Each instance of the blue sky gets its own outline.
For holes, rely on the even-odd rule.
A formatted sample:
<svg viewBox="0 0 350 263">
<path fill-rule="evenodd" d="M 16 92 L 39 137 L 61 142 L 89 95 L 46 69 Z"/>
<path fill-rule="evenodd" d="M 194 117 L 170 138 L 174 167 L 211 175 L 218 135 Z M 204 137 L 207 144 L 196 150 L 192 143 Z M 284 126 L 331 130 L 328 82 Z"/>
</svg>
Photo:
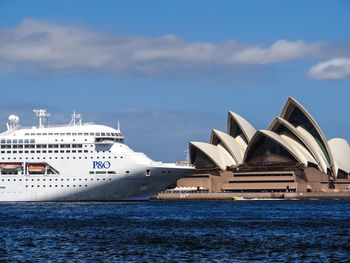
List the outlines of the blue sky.
<svg viewBox="0 0 350 263">
<path fill-rule="evenodd" d="M 232 110 L 243 116 L 258 129 L 264 129 L 279 112 L 288 96 L 294 97 L 306 107 L 322 128 L 327 138 L 342 137 L 350 141 L 349 99 L 350 95 L 350 1 L 85 1 L 11 1 L 1 0 L 0 5 L 0 87 L 3 100 L 0 104 L 0 119 L 3 124 L 10 113 L 18 113 L 23 124 L 32 124 L 35 120 L 31 111 L 35 107 L 45 107 L 56 116 L 53 121 L 66 122 L 73 109 L 83 114 L 86 120 L 115 126 L 116 120 L 120 119 L 129 145 L 136 150 L 144 152 L 156 160 L 175 161 L 184 158 L 183 152 L 189 141 L 208 141 L 212 127 L 225 131 L 227 110 Z"/>
</svg>

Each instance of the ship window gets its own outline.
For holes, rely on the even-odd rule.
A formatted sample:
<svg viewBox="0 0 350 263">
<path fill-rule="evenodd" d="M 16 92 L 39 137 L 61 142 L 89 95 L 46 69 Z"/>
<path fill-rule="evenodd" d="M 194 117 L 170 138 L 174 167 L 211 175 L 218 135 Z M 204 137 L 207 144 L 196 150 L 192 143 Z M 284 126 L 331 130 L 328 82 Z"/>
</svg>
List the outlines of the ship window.
<svg viewBox="0 0 350 263">
<path fill-rule="evenodd" d="M 66 153 L 70 153 L 70 150 L 66 150 Z"/>
<path fill-rule="evenodd" d="M 58 150 L 54 150 L 54 153 L 58 153 Z"/>
<path fill-rule="evenodd" d="M 84 150 L 84 153 L 87 153 L 88 151 L 89 150 Z"/>
<path fill-rule="evenodd" d="M 60 135 L 65 135 L 65 133 L 60 133 Z"/>
<path fill-rule="evenodd" d="M 59 135 L 59 133 L 54 133 L 54 135 Z"/>
<path fill-rule="evenodd" d="M 35 143 L 35 139 L 30 139 L 30 143 Z"/>
<path fill-rule="evenodd" d="M 35 133 L 31 133 L 30 135 L 35 135 Z"/>
<path fill-rule="evenodd" d="M 5 153 L 5 151 L 1 151 L 1 153 Z"/>
<path fill-rule="evenodd" d="M 76 153 L 76 150 L 72 150 L 72 153 Z"/>
<path fill-rule="evenodd" d="M 9 139 L 6 140 L 7 143 L 11 143 L 11 140 Z"/>
<path fill-rule="evenodd" d="M 7 153 L 11 153 L 11 151 L 7 151 Z M 9 159 L 9 158 L 8 157 L 8 159 Z"/>
<path fill-rule="evenodd" d="M 106 133 L 107 136 L 111 136 L 111 133 Z"/>
<path fill-rule="evenodd" d="M 41 133 L 37 133 L 36 135 L 41 135 Z"/>
<path fill-rule="evenodd" d="M 17 153 L 23 153 L 23 151 L 21 150 Z"/>
<path fill-rule="evenodd" d="M 84 133 L 85 136 L 89 134 L 88 133 Z"/>
<path fill-rule="evenodd" d="M 13 153 L 17 153 L 17 151 L 13 151 Z"/>
<path fill-rule="evenodd" d="M 66 135 L 71 135 L 71 133 L 66 133 Z"/>
<path fill-rule="evenodd" d="M 39 144 L 35 146 L 37 147 L 35 148 L 45 148 L 48 146 L 44 144 Z"/>
<path fill-rule="evenodd" d="M 82 153 L 82 150 L 78 150 L 78 153 Z"/>
<path fill-rule="evenodd" d="M 78 133 L 78 135 L 83 135 L 83 133 Z"/>
<path fill-rule="evenodd" d="M 25 135 L 29 135 L 29 133 L 25 133 Z"/>
<path fill-rule="evenodd" d="M 46 153 L 48 151 L 44 150 L 43 149 L 42 153 Z"/>
<path fill-rule="evenodd" d="M 96 136 L 100 136 L 100 133 L 96 133 Z"/>
<path fill-rule="evenodd" d="M 48 153 L 52 153 L 52 150 L 49 150 Z"/>
<path fill-rule="evenodd" d="M 14 138 L 13 143 L 17 143 L 17 139 L 15 139 Z"/>
<path fill-rule="evenodd" d="M 60 153 L 64 153 L 64 150 L 60 150 Z"/>
<path fill-rule="evenodd" d="M 39 150 L 37 150 L 36 153 L 41 153 L 41 151 Z"/>
<path fill-rule="evenodd" d="M 5 139 L 1 139 L 1 143 L 5 143 Z"/>
<path fill-rule="evenodd" d="M 24 141 L 25 143 L 29 143 L 29 139 L 25 139 Z"/>
<path fill-rule="evenodd" d="M 101 133 L 101 136 L 106 136 L 106 133 Z"/>
<path fill-rule="evenodd" d="M 30 153 L 35 153 L 35 151 L 33 150 L 31 150 Z"/>
<path fill-rule="evenodd" d="M 94 136 L 94 133 L 92 132 L 89 134 L 92 136 Z"/>
<path fill-rule="evenodd" d="M 47 135 L 47 133 L 43 133 L 42 135 Z"/>
<path fill-rule="evenodd" d="M 53 133 L 48 133 L 48 135 L 53 135 Z"/>
<path fill-rule="evenodd" d="M 18 142 L 19 143 L 23 143 L 23 139 L 19 139 Z"/>
</svg>

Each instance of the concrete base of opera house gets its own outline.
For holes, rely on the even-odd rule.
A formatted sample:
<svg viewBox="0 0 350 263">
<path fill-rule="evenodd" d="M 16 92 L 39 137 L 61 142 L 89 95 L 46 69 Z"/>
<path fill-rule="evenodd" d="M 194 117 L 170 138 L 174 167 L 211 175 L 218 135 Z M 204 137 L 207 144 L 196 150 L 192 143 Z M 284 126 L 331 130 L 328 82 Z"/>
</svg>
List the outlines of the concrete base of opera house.
<svg viewBox="0 0 350 263">
<path fill-rule="evenodd" d="M 242 165 L 239 168 L 235 167 L 226 171 L 210 170 L 197 170 L 192 174 L 184 178 L 179 179 L 175 188 L 167 190 L 157 195 L 157 199 L 164 200 L 218 200 L 222 199 L 226 200 L 247 199 L 335 199 L 350 198 L 350 178 L 339 178 L 335 179 L 313 167 L 305 167 L 301 165 L 282 167 L 250 167 Z"/>
<path fill-rule="evenodd" d="M 283 193 L 250 193 L 245 193 L 190 193 L 159 193 L 156 198 L 159 200 L 228 200 L 263 199 L 278 199 L 293 200 L 328 199 L 350 199 L 350 192 L 330 192 L 326 193 L 320 192 L 305 192 Z"/>
</svg>

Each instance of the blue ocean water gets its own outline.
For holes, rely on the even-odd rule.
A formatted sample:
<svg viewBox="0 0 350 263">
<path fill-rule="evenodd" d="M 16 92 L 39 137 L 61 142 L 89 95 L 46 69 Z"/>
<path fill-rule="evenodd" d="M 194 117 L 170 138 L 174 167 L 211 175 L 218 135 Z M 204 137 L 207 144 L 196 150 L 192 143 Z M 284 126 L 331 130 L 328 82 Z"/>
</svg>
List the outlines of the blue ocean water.
<svg viewBox="0 0 350 263">
<path fill-rule="evenodd" d="M 159 201 L 128 203 L 0 203 L 0 262 L 6 262 L 350 262 L 350 200 L 282 201 Z"/>
</svg>

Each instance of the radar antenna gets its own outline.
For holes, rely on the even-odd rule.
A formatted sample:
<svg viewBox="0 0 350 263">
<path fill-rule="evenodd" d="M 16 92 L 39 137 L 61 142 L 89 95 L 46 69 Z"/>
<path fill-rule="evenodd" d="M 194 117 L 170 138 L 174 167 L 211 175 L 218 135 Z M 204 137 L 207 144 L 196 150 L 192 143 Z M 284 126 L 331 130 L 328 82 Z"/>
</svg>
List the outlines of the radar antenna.
<svg viewBox="0 0 350 263">
<path fill-rule="evenodd" d="M 73 114 L 71 115 L 72 119 L 70 123 L 70 125 L 74 126 L 77 125 L 82 125 L 82 118 L 81 114 L 76 113 L 76 111 L 73 111 Z M 78 123 L 77 121 L 78 119 Z"/>
<path fill-rule="evenodd" d="M 32 111 L 35 112 L 37 117 L 39 118 L 39 128 L 43 128 L 45 123 L 47 119 L 47 117 L 50 117 L 51 115 L 52 114 L 48 113 L 46 109 L 42 109 L 36 110 L 36 109 Z"/>
<path fill-rule="evenodd" d="M 7 123 L 7 129 L 9 130 L 14 129 L 18 127 L 19 127 L 19 117 L 15 115 L 10 115 L 8 119 L 9 119 L 9 123 Z"/>
<path fill-rule="evenodd" d="M 118 119 L 117 124 L 117 131 L 120 132 L 120 121 Z"/>
</svg>

